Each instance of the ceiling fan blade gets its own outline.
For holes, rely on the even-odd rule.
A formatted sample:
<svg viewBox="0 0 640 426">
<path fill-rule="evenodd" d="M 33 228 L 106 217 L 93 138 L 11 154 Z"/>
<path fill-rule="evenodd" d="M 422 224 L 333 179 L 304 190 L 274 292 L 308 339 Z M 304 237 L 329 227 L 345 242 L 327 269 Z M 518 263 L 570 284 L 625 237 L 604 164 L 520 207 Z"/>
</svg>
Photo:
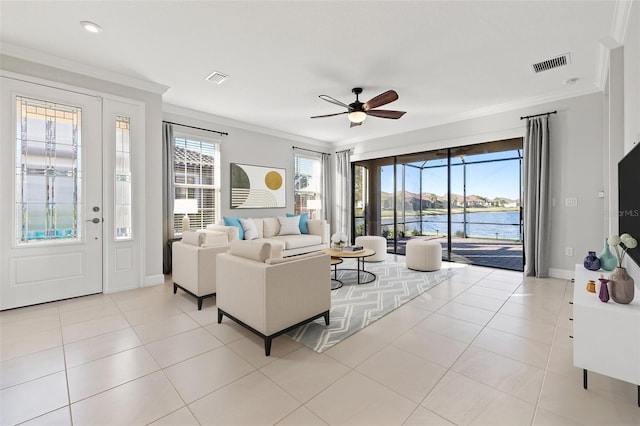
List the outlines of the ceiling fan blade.
<svg viewBox="0 0 640 426">
<path fill-rule="evenodd" d="M 373 98 L 364 104 L 363 107 L 365 111 L 381 106 L 385 105 L 398 99 L 398 94 L 393 90 L 389 90 Z"/>
<path fill-rule="evenodd" d="M 341 106 L 348 109 L 349 110 L 350 109 L 349 105 L 346 104 L 327 95 L 319 95 L 319 96 L 321 99 L 336 105 Z"/>
<path fill-rule="evenodd" d="M 362 124 L 362 122 L 357 123 L 355 122 L 350 122 L 350 128 L 357 126 L 363 125 Z"/>
<path fill-rule="evenodd" d="M 312 118 L 318 118 L 329 117 L 346 114 L 349 112 L 347 111 L 338 113 L 323 115 L 309 117 Z"/>
<path fill-rule="evenodd" d="M 388 110 L 369 110 L 365 112 L 367 113 L 367 115 L 373 116 L 381 118 L 394 119 L 398 119 L 402 117 L 406 112 L 402 111 Z"/>
</svg>

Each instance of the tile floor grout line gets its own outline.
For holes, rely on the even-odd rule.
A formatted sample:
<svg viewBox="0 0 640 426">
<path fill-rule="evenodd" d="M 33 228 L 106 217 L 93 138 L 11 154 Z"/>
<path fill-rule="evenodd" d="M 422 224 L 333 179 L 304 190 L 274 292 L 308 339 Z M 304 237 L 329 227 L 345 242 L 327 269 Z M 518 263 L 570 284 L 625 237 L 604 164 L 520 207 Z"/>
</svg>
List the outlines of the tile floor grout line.
<svg viewBox="0 0 640 426">
<path fill-rule="evenodd" d="M 491 321 L 508 300 L 508 298 L 494 314 L 491 318 L 476 335 L 467 345 L 464 351 L 460 354 L 443 375 L 436 383 L 423 399 L 417 404 L 421 406 L 431 393 L 448 373 L 452 371 L 457 374 L 461 374 L 464 377 L 491 388 L 501 393 L 519 400 L 533 406 L 533 412 L 531 420 L 532 425 L 537 409 L 537 402 L 535 405 L 531 403 L 485 383 L 457 372 L 453 368 L 460 358 L 466 353 L 473 343 Z M 523 279 L 519 286 L 515 289 L 512 294 L 525 283 L 527 277 L 523 277 Z M 513 360 L 513 359 L 504 355 L 495 353 L 497 354 Z M 529 365 L 519 360 L 514 360 L 523 364 Z M 539 393 L 543 390 L 541 385 Z M 451 419 L 445 419 L 447 420 L 453 423 Z M 461 294 L 467 291 L 468 289 L 461 293 Z M 477 285 L 476 282 L 473 286 Z M 494 353 L 496 352 L 488 351 Z M 546 369 L 545 374 L 546 376 Z"/>
<path fill-rule="evenodd" d="M 552 354 L 554 349 L 554 345 L 555 339 L 558 333 L 558 327 L 557 323 L 563 310 L 560 310 L 557 315 L 556 320 L 556 325 L 554 328 L 554 334 L 552 339 L 552 343 L 547 358 L 544 371 L 543 378 L 538 394 L 537 400 L 536 401 L 534 414 L 531 425 L 533 425 L 535 421 L 538 411 L 542 397 L 542 393 L 546 381 Z M 565 289 L 563 293 L 563 300 L 568 288 L 568 280 L 566 280 L 565 285 Z"/>
</svg>

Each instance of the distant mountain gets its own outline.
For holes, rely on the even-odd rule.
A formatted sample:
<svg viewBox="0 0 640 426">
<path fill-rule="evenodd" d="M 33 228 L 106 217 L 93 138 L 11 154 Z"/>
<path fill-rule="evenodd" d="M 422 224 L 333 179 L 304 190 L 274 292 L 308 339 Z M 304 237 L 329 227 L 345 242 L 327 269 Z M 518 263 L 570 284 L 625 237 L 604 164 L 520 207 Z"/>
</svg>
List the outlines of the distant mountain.
<svg viewBox="0 0 640 426">
<path fill-rule="evenodd" d="M 422 197 L 418 194 L 407 191 L 405 191 L 404 196 L 405 202 L 413 208 L 417 209 L 422 198 L 422 208 L 446 208 L 447 202 L 447 196 L 426 192 L 422 193 Z M 511 199 L 504 197 L 496 197 L 491 199 L 478 195 L 472 194 L 466 196 L 467 207 L 516 207 L 520 206 L 520 199 Z M 393 193 L 381 191 L 381 200 L 383 208 L 392 208 L 393 204 Z M 463 207 L 464 196 L 459 194 L 451 194 L 452 207 Z M 398 195 L 402 195 L 400 192 Z"/>
</svg>

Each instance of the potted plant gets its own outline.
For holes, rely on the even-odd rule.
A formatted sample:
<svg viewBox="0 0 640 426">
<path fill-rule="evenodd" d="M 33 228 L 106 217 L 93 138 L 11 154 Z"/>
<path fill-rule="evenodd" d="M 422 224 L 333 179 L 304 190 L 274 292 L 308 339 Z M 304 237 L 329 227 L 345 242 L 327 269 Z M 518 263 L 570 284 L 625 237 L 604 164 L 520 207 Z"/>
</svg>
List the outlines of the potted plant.
<svg viewBox="0 0 640 426">
<path fill-rule="evenodd" d="M 340 252 L 346 245 L 348 241 L 346 234 L 341 232 L 336 233 L 331 236 L 332 247 Z"/>
</svg>

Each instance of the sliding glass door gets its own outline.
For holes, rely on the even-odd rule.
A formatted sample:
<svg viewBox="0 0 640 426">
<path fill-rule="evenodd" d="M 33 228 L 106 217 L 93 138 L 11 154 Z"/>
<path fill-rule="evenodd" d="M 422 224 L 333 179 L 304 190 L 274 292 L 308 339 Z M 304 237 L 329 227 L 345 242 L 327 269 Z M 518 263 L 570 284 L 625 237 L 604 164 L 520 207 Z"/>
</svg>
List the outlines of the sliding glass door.
<svg viewBox="0 0 640 426">
<path fill-rule="evenodd" d="M 475 145 L 363 161 L 355 163 L 354 218 L 354 235 L 381 235 L 387 239 L 388 253 L 405 254 L 406 242 L 412 238 L 436 239 L 443 245 L 443 259 L 516 270 L 522 270 L 522 229 L 520 210 L 522 139 L 518 138 Z"/>
</svg>

